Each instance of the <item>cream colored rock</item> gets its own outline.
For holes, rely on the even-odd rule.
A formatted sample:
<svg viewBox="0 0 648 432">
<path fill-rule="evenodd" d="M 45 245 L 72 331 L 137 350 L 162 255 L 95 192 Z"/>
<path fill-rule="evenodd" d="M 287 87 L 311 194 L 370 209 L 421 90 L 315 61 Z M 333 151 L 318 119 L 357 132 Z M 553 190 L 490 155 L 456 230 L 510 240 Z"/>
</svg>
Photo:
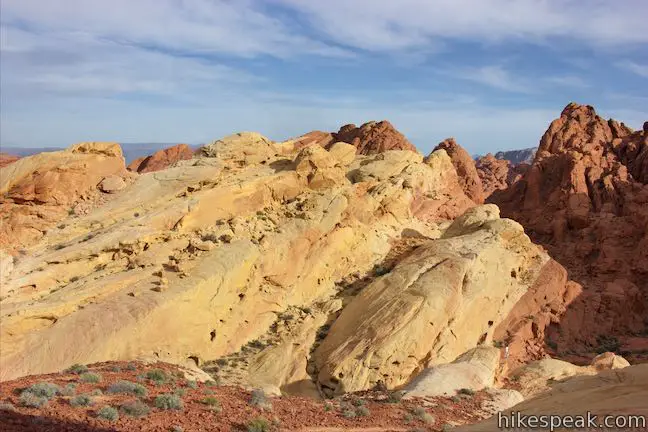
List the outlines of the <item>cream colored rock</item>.
<svg viewBox="0 0 648 432">
<path fill-rule="evenodd" d="M 594 376 L 572 377 L 561 383 L 557 384 L 550 390 L 516 405 L 511 409 L 502 413 L 503 417 L 511 419 L 511 410 L 526 415 L 582 416 L 587 418 L 588 412 L 597 416 L 597 421 L 603 421 L 606 415 L 624 415 L 626 420 L 630 420 L 629 414 L 633 415 L 633 426 L 635 430 L 645 430 L 648 425 L 646 421 L 648 414 L 648 364 L 640 364 L 617 370 L 606 371 Z M 494 416 L 486 421 L 473 425 L 456 428 L 457 432 L 490 432 L 498 429 L 498 416 Z M 555 428 L 556 432 L 574 429 Z M 620 430 L 612 427 L 608 430 Z"/>
<path fill-rule="evenodd" d="M 406 150 L 392 150 L 363 158 L 358 158 L 355 163 L 351 165 L 352 170 L 351 173 L 354 182 L 358 182 L 376 180 L 386 180 L 401 173 L 408 166 L 421 163 L 423 158 L 420 154 Z"/>
<path fill-rule="evenodd" d="M 249 342 L 268 334 L 279 313 L 291 308 L 310 308 L 324 313 L 323 304 L 333 303 L 339 289 L 336 283 L 353 273 L 368 274 L 391 252 L 393 241 L 409 228 L 427 233 L 426 221 L 415 218 L 411 207 L 420 194 L 442 194 L 446 184 L 436 182 L 437 175 L 431 167 L 412 159 L 390 178 L 353 185 L 344 177 L 355 165 L 355 161 L 346 170 L 324 149 L 320 159 L 343 174 L 333 186 L 314 190 L 307 177 L 297 172 L 293 160 L 232 144 L 226 146 L 232 159 L 200 157 L 168 169 L 136 176 L 127 193 L 115 194 L 109 201 L 83 215 L 65 220 L 26 252 L 2 288 L 4 298 L 0 310 L 0 381 L 33 373 L 54 372 L 76 363 L 145 358 L 185 364 L 189 359 L 199 365 L 237 352 Z M 269 352 L 252 362 L 256 370 L 246 379 L 274 386 L 286 392 L 314 390 L 307 380 L 304 360 L 315 326 L 276 344 L 277 352 Z M 268 380 L 275 357 L 291 366 L 292 372 Z M 112 158 L 91 153 L 61 152 L 64 158 Z M 248 163 L 249 153 L 267 155 L 266 163 Z M 304 347 L 289 347 L 289 339 L 306 341 Z M 213 248 L 195 247 L 203 242 L 214 244 Z M 109 173 L 92 182 L 93 189 Z M 258 147 L 268 150 L 262 139 Z M 162 277 L 169 283 L 158 285 Z"/>
<path fill-rule="evenodd" d="M 67 148 L 66 150 L 72 153 L 83 154 L 93 154 L 111 157 L 123 157 L 123 153 L 120 145 L 115 142 L 84 142 L 75 144 Z"/>
<path fill-rule="evenodd" d="M 511 389 L 505 389 L 491 388 L 486 390 L 486 399 L 481 406 L 481 410 L 485 412 L 488 415 L 492 415 L 502 411 L 504 411 L 513 407 L 524 401 L 524 396 L 518 391 Z"/>
<path fill-rule="evenodd" d="M 122 190 L 127 186 L 125 181 L 121 177 L 113 175 L 105 178 L 100 182 L 98 187 L 102 192 L 109 193 L 114 193 L 118 192 Z"/>
<path fill-rule="evenodd" d="M 621 369 L 629 366 L 629 363 L 624 358 L 611 353 L 605 353 L 596 357 L 589 366 L 577 366 L 567 362 L 555 359 L 545 359 L 533 362 L 522 366 L 511 373 L 509 377 L 519 385 L 523 394 L 527 397 L 543 392 L 557 382 L 573 376 L 590 375 L 594 375 L 604 370 L 615 369 Z"/>
<path fill-rule="evenodd" d="M 444 233 L 442 238 L 449 238 L 469 234 L 481 228 L 486 222 L 499 219 L 499 208 L 493 204 L 485 204 L 468 210 L 462 215 L 455 219 Z"/>
<path fill-rule="evenodd" d="M 332 327 L 329 335 L 315 352 L 320 384 L 330 393 L 361 390 L 371 388 L 381 381 L 391 388 L 404 384 L 412 375 L 427 367 L 449 362 L 478 343 L 490 344 L 493 330 L 530 286 L 549 257 L 530 241 L 519 224 L 511 220 L 497 219 L 484 222 L 479 230 L 457 237 L 434 240 L 421 246 L 386 275 L 365 288 L 344 310 Z M 511 269 L 522 269 L 524 277 L 513 279 L 510 275 Z"/>
<path fill-rule="evenodd" d="M 357 148 L 350 144 L 342 142 L 336 142 L 328 150 L 331 155 L 343 166 L 348 166 L 355 160 L 356 156 Z"/>
<path fill-rule="evenodd" d="M 245 164 L 254 164 L 263 162 L 268 160 L 274 156 L 276 152 L 271 140 L 256 132 L 240 132 L 214 141 L 198 150 L 201 156 L 216 158 L 225 162 L 231 162 Z"/>
<path fill-rule="evenodd" d="M 317 145 L 312 145 L 304 148 L 300 151 L 294 161 L 297 174 L 307 180 L 309 187 L 316 190 L 325 189 L 348 184 L 348 181 L 345 176 L 346 172 L 341 168 L 337 166 L 339 162 L 331 153 Z"/>
<path fill-rule="evenodd" d="M 477 347 L 463 354 L 451 363 L 436 366 L 431 368 L 425 369 L 411 382 L 404 389 L 406 393 L 404 397 L 407 399 L 415 397 L 438 396 L 451 396 L 461 389 L 469 389 L 477 391 L 493 386 L 500 359 L 500 350 L 492 347 Z"/>
</svg>

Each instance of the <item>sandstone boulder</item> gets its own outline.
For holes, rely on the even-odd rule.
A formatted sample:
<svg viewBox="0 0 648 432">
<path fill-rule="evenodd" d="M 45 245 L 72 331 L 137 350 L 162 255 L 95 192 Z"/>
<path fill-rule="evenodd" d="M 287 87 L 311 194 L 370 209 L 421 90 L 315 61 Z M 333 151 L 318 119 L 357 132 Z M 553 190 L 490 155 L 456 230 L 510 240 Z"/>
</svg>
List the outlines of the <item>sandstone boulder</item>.
<svg viewBox="0 0 648 432">
<path fill-rule="evenodd" d="M 433 396 L 452 396 L 462 389 L 468 389 L 476 391 L 493 386 L 498 369 L 500 357 L 500 350 L 492 347 L 483 346 L 472 349 L 460 356 L 451 363 L 436 366 L 431 368 L 425 369 L 411 382 L 404 389 L 406 398 Z"/>
<path fill-rule="evenodd" d="M 199 149 L 198 153 L 203 156 L 217 158 L 223 162 L 232 163 L 240 165 L 256 164 L 266 162 L 276 154 L 276 150 L 271 140 L 256 132 L 240 132 L 215 141 Z"/>
<path fill-rule="evenodd" d="M 310 188 L 317 190 L 318 189 L 330 188 L 338 185 L 342 185 L 349 182 L 345 177 L 346 171 L 339 166 L 339 162 L 335 155 L 321 147 L 312 145 L 306 147 L 301 150 L 295 159 L 295 170 L 297 174 L 306 178 Z"/>
<path fill-rule="evenodd" d="M 384 152 L 390 150 L 406 150 L 418 153 L 416 147 L 408 141 L 406 137 L 393 127 L 387 120 L 378 122 L 372 121 L 366 123 L 359 127 L 352 124 L 342 126 L 338 132 L 333 134 L 334 140 L 345 142 L 351 144 L 356 147 L 359 154 L 369 155 Z"/>
<path fill-rule="evenodd" d="M 449 155 L 456 170 L 462 186 L 466 195 L 476 203 L 483 203 L 484 199 L 484 193 L 482 183 L 477 171 L 474 160 L 461 146 L 457 144 L 454 138 L 448 138 L 436 146 L 435 150 L 443 149 Z"/>
<path fill-rule="evenodd" d="M 114 175 L 105 178 L 100 182 L 98 186 L 101 191 L 107 193 L 115 193 L 120 191 L 124 189 L 127 185 L 123 178 L 119 176 Z"/>
</svg>

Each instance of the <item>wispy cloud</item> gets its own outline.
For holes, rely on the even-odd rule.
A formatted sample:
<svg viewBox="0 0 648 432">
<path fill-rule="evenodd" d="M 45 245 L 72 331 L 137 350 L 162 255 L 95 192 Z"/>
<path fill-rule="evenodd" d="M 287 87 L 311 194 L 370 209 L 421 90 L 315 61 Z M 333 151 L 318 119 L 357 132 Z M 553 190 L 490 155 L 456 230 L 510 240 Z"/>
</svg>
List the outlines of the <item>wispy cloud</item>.
<svg viewBox="0 0 648 432">
<path fill-rule="evenodd" d="M 648 64 L 640 64 L 629 60 L 625 60 L 627 61 L 618 62 L 617 67 L 633 73 L 642 77 L 648 78 Z"/>
<path fill-rule="evenodd" d="M 556 76 L 548 77 L 546 80 L 548 83 L 571 88 L 578 88 L 583 89 L 591 86 L 582 78 L 578 76 L 572 75 L 563 75 L 561 76 Z"/>
<path fill-rule="evenodd" d="M 488 65 L 472 69 L 459 69 L 446 71 L 447 74 L 458 78 L 475 82 L 497 89 L 509 92 L 522 93 L 532 93 L 534 88 L 521 79 L 515 76 L 501 65 Z"/>
</svg>

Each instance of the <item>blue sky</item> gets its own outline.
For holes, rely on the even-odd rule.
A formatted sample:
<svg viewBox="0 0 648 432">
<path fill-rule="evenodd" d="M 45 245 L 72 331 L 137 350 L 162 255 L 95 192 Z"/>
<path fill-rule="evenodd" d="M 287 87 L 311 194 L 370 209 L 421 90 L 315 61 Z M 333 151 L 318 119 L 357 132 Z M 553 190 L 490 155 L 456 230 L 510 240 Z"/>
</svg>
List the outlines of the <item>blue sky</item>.
<svg viewBox="0 0 648 432">
<path fill-rule="evenodd" d="M 548 124 L 570 100 L 594 105 L 602 115 L 612 116 L 638 129 L 648 117 L 648 2 L 644 0 L 408 0 L 391 1 L 351 0 L 108 0 L 5 0 L 1 2 L 1 118 L 0 144 L 7 146 L 64 146 L 83 140 L 112 140 L 122 142 L 205 142 L 238 131 L 254 129 L 278 141 L 313 130 L 336 130 L 343 124 L 388 119 L 425 153 L 450 135 L 473 153 L 535 146 Z"/>
</svg>

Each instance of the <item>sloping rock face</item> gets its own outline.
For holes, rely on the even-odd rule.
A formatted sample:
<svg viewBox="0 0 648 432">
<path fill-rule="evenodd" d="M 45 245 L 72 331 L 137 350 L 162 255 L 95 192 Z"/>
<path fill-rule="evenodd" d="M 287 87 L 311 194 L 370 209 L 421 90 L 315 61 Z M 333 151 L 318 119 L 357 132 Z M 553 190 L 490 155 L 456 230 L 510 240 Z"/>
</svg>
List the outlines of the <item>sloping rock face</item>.
<svg viewBox="0 0 648 432">
<path fill-rule="evenodd" d="M 480 344 L 492 344 L 493 331 L 529 288 L 549 258 L 541 249 L 532 244 L 520 225 L 513 221 L 499 218 L 497 207 L 490 205 L 469 210 L 464 216 L 456 219 L 441 238 L 422 245 L 400 263 L 389 273 L 365 288 L 342 312 L 331 328 L 330 333 L 315 352 L 319 383 L 327 394 L 370 389 L 382 381 L 389 389 L 403 384 L 424 368 L 453 361 L 461 354 Z"/>
<path fill-rule="evenodd" d="M 14 162 L 21 158 L 18 156 L 16 156 L 4 153 L 0 153 L 0 168 L 2 168 Z"/>
<path fill-rule="evenodd" d="M 448 138 L 436 146 L 435 150 L 444 149 L 450 157 L 460 178 L 463 189 L 467 196 L 477 203 L 483 203 L 484 199 L 484 192 L 482 182 L 475 166 L 475 162 L 471 156 L 452 138 Z"/>
<path fill-rule="evenodd" d="M 482 184 L 484 198 L 488 198 L 493 192 L 506 189 L 522 178 L 523 174 L 528 170 L 529 165 L 525 163 L 515 165 L 507 160 L 497 158 L 490 153 L 485 156 L 480 157 L 475 161 L 475 165 L 477 172 Z"/>
<path fill-rule="evenodd" d="M 551 390 L 525 401 L 502 413 L 502 416 L 510 420 L 512 412 L 519 412 L 526 415 L 585 416 L 590 413 L 598 416 L 597 425 L 605 426 L 603 422 L 606 415 L 623 415 L 629 420 L 628 414 L 635 416 L 643 416 L 642 422 L 622 425 L 607 424 L 609 430 L 634 430 L 644 430 L 646 426 L 645 420 L 648 415 L 648 406 L 645 402 L 648 398 L 648 364 L 642 364 L 628 367 L 624 369 L 607 371 L 594 376 L 578 377 L 571 378 L 554 386 Z M 490 432 L 498 429 L 498 415 L 478 424 L 456 428 L 457 432 Z M 516 428 L 510 421 L 507 426 L 511 429 Z M 641 420 L 634 417 L 634 422 Z M 519 424 L 518 428 L 526 427 Z"/>
<path fill-rule="evenodd" d="M 336 141 L 332 133 L 320 131 L 313 131 L 292 140 L 295 150 L 298 150 L 304 147 L 311 145 L 320 145 L 321 147 L 328 148 Z"/>
<path fill-rule="evenodd" d="M 554 120 L 542 138 L 535 161 L 521 179 L 506 190 L 494 192 L 488 200 L 500 206 L 502 214 L 522 223 L 532 238 L 546 247 L 554 258 L 567 268 L 570 279 L 583 286 L 571 290 L 577 297 L 546 331 L 547 338 L 559 353 L 580 356 L 585 362 L 598 352 L 610 350 L 628 350 L 623 346 L 630 335 L 646 334 L 648 303 L 648 190 L 646 175 L 647 130 L 633 132 L 621 123 L 599 117 L 591 107 L 571 103 L 564 109 L 559 119 Z M 634 357 L 637 361 L 646 357 L 637 351 Z M 535 331 L 537 337 L 545 330 Z"/>
<path fill-rule="evenodd" d="M 60 370 L 75 363 L 141 358 L 202 365 L 236 353 L 248 353 L 240 379 L 251 385 L 286 389 L 304 382 L 316 391 L 307 363 L 323 325 L 355 295 L 352 287 L 339 282 L 371 275 L 404 233 L 417 233 L 422 239 L 438 237 L 449 222 L 442 219 L 451 210 L 462 213 L 475 204 L 462 193 L 452 162 L 443 150 L 426 163 L 415 152 L 394 150 L 372 156 L 355 156 L 347 144 L 335 144 L 330 151 L 310 145 L 296 152 L 292 144 L 275 143 L 256 133 L 238 133 L 204 147 L 195 159 L 177 162 L 173 168 L 139 175 L 120 192 L 85 215 L 65 219 L 19 258 L 6 265 L 14 268 L 1 288 L 0 379 Z M 83 186 L 96 187 L 104 177 L 124 168 L 122 158 L 90 145 L 30 160 L 37 166 L 59 167 L 83 157 L 84 166 L 96 168 L 83 171 Z M 504 244 L 527 244 L 517 224 L 494 220 L 488 235 L 502 234 Z M 486 321 L 471 331 L 470 338 L 442 354 L 450 360 L 473 346 L 488 326 Z M 24 177 L 34 184 L 35 170 L 14 170 L 5 188 L 12 195 Z M 461 284 L 465 267 L 480 267 L 478 258 L 460 258 L 456 251 L 450 261 L 456 262 L 462 275 L 447 276 Z M 501 258 L 501 264 L 515 265 L 532 256 L 530 251 Z M 273 351 L 256 351 L 260 340 L 273 340 Z M 432 249 L 424 253 L 424 260 L 435 261 Z M 446 240 L 459 249 L 460 239 Z M 447 262 L 442 273 L 455 271 Z M 277 364 L 282 365 L 282 374 L 275 374 Z M 58 198 L 58 190 L 44 190 Z M 518 291 L 511 287 L 511 302 Z M 448 254 L 439 244 L 434 250 Z M 46 184 L 63 186 L 62 181 Z"/>
<path fill-rule="evenodd" d="M 407 150 L 418 153 L 416 147 L 408 141 L 406 137 L 395 128 L 392 124 L 385 120 L 378 122 L 370 121 L 357 128 L 354 124 L 349 124 L 341 127 L 337 133 L 332 134 L 335 141 L 345 142 L 356 146 L 358 154 L 368 155 L 375 154 L 390 150 Z"/>
<path fill-rule="evenodd" d="M 193 156 L 193 150 L 186 144 L 180 144 L 161 150 L 149 156 L 136 159 L 128 165 L 128 170 L 140 173 L 152 172 L 165 169 L 178 161 L 191 159 Z"/>
<path fill-rule="evenodd" d="M 106 177 L 114 175 L 121 176 L 125 175 L 124 161 L 119 144 L 92 142 L 76 144 L 63 151 L 39 154 L 21 159 L 3 168 L 0 180 L 0 207 L 2 211 L 0 219 L 0 248 L 9 251 L 32 244 L 43 236 L 45 232 L 59 221 L 67 217 L 72 206 L 80 201 L 89 200 L 97 193 L 97 186 Z"/>
</svg>

